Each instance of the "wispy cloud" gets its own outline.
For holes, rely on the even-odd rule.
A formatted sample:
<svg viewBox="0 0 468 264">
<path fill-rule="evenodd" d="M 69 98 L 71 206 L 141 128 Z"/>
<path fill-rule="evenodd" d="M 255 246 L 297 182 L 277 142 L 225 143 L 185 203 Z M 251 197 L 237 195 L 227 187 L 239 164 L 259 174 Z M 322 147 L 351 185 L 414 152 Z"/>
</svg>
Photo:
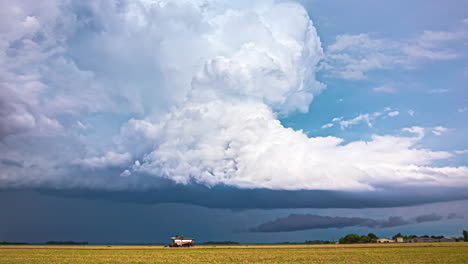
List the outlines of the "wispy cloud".
<svg viewBox="0 0 468 264">
<path fill-rule="evenodd" d="M 445 127 L 441 126 L 437 126 L 437 127 L 432 128 L 432 133 L 435 135 L 440 136 L 447 132 L 449 129 Z"/>
<path fill-rule="evenodd" d="M 390 107 L 385 107 L 387 108 L 384 108 L 383 112 L 378 112 L 361 114 L 353 118 L 349 119 L 343 119 L 343 117 L 341 117 L 333 118 L 330 124 L 339 123 L 341 129 L 345 129 L 349 127 L 363 123 L 365 123 L 368 127 L 372 127 L 373 126 L 373 122 L 380 118 L 383 118 L 384 116 L 395 117 L 399 115 L 400 113 L 399 111 L 391 109 Z"/>
<path fill-rule="evenodd" d="M 367 124 L 370 127 L 372 127 L 372 121 L 382 113 L 378 112 L 375 112 L 377 113 L 369 114 L 361 114 L 352 119 L 340 121 L 340 125 L 341 129 L 344 129 L 351 126 L 356 125 L 363 122 Z"/>
<path fill-rule="evenodd" d="M 373 88 L 373 90 L 374 92 L 390 94 L 394 94 L 398 91 L 392 86 L 390 85 L 384 85 Z"/>
<path fill-rule="evenodd" d="M 451 220 L 454 219 L 464 219 L 464 216 L 460 214 L 456 213 L 450 213 L 447 217 L 447 219 Z"/>
<path fill-rule="evenodd" d="M 335 125 L 332 123 L 328 123 L 324 125 L 320 128 L 324 129 L 333 127 Z"/>
<path fill-rule="evenodd" d="M 461 57 L 462 52 L 455 49 L 450 46 L 451 43 L 468 39 L 468 27 L 464 24 L 457 29 L 445 31 L 435 31 L 427 30 L 421 33 L 420 35 L 410 39 L 395 40 L 379 38 L 375 38 L 367 34 L 350 35 L 348 34 L 337 36 L 335 42 L 327 47 L 325 59 L 322 64 L 322 68 L 325 74 L 334 77 L 351 80 L 362 80 L 367 79 L 368 72 L 376 70 L 391 69 L 397 67 L 402 67 L 406 69 L 412 69 L 419 63 L 425 60 L 436 61 L 453 60 Z M 389 87 L 383 86 L 374 88 L 375 92 L 394 93 L 395 91 Z"/>
<path fill-rule="evenodd" d="M 89 130 L 87 129 L 91 128 L 91 125 L 80 122 L 82 121 L 77 121 L 76 124 L 80 129 L 85 130 Z"/>
<path fill-rule="evenodd" d="M 80 159 L 73 162 L 74 164 L 79 165 L 83 167 L 93 169 L 97 169 L 117 167 L 122 167 L 128 165 L 131 161 L 131 157 L 130 153 L 116 153 L 111 151 L 102 156 Z"/>
<path fill-rule="evenodd" d="M 450 92 L 450 90 L 449 89 L 445 89 L 439 88 L 441 89 L 433 89 L 429 90 L 429 93 L 432 94 L 441 94 Z"/>
<path fill-rule="evenodd" d="M 455 153 L 459 155 L 468 154 L 468 150 L 458 150 L 453 152 L 455 152 Z"/>
</svg>

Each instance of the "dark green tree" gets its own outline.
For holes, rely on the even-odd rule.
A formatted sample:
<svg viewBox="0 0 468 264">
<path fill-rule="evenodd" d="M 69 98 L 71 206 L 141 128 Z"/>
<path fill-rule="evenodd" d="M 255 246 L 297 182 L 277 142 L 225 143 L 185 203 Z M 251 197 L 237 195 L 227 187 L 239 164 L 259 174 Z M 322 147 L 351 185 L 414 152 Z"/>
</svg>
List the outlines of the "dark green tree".
<svg viewBox="0 0 468 264">
<path fill-rule="evenodd" d="M 370 240 L 368 236 L 366 235 L 362 235 L 359 240 L 359 243 L 370 243 Z"/>
<path fill-rule="evenodd" d="M 370 233 L 367 235 L 369 239 L 370 244 L 371 243 L 377 242 L 376 241 L 378 238 L 374 233 Z"/>
<path fill-rule="evenodd" d="M 344 237 L 340 238 L 339 243 L 342 244 L 348 244 L 359 243 L 361 237 L 357 234 L 349 234 Z"/>
<path fill-rule="evenodd" d="M 397 238 L 395 237 L 402 237 L 404 236 L 400 234 L 402 233 L 399 233 L 395 235 L 391 238 L 394 240 Z"/>
<path fill-rule="evenodd" d="M 465 242 L 468 242 L 468 231 L 464 230 L 463 231 L 463 237 Z"/>
</svg>

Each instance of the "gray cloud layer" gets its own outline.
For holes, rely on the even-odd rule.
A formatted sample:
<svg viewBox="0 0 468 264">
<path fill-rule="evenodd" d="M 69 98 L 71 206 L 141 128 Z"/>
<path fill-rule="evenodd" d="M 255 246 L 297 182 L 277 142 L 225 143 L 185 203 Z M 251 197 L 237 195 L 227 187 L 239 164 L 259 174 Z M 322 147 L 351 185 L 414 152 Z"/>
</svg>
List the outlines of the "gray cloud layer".
<svg viewBox="0 0 468 264">
<path fill-rule="evenodd" d="M 373 228 L 385 228 L 419 223 L 440 221 L 444 218 L 439 215 L 435 214 L 421 215 L 414 218 L 408 219 L 398 216 L 392 216 L 387 219 L 378 220 L 369 218 L 353 217 L 336 217 L 307 214 L 292 214 L 287 217 L 274 220 L 249 229 L 248 232 L 284 232 L 304 230 L 314 229 L 339 228 L 357 226 Z"/>
<path fill-rule="evenodd" d="M 242 189 L 225 186 L 218 186 L 210 188 L 203 185 L 183 185 L 175 184 L 169 180 L 158 180 L 151 177 L 144 179 L 152 185 L 160 187 L 143 191 L 139 190 L 135 191 L 122 190 L 118 191 L 112 191 L 77 189 L 73 190 L 53 189 L 43 189 L 39 192 L 46 195 L 69 198 L 79 198 L 86 199 L 107 200 L 118 202 L 142 204 L 154 204 L 175 202 L 193 204 L 211 208 L 229 208 L 237 210 L 261 208 L 265 209 L 288 208 L 371 208 L 394 207 L 414 205 L 445 201 L 468 199 L 468 192 L 466 188 L 456 189 L 446 189 L 442 188 L 434 189 L 427 189 L 415 188 L 407 189 L 400 187 L 396 189 L 388 189 L 377 193 L 373 192 L 313 191 L 302 190 L 298 191 L 272 190 L 266 189 Z M 174 193 L 182 194 L 175 196 Z"/>
</svg>

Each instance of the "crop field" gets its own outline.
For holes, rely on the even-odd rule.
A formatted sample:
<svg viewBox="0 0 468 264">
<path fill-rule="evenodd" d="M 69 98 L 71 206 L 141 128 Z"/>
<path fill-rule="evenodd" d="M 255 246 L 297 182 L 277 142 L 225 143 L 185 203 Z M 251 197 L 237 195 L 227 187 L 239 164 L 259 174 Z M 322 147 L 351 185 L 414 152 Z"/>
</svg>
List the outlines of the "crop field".
<svg viewBox="0 0 468 264">
<path fill-rule="evenodd" d="M 0 263 L 147 263 L 468 263 L 468 243 L 459 242 L 459 243 L 404 244 L 328 245 L 274 245 L 262 246 L 258 245 L 248 246 L 196 246 L 192 248 L 164 248 L 160 246 L 0 246 Z"/>
</svg>

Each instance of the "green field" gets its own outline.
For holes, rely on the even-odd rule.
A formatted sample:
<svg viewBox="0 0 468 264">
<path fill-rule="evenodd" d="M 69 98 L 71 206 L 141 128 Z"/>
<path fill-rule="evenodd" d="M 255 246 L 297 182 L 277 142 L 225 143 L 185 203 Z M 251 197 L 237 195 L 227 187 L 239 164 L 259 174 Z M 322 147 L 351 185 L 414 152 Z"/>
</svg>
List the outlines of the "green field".
<svg viewBox="0 0 468 264">
<path fill-rule="evenodd" d="M 311 245 L 244 246 L 198 246 L 191 248 L 164 248 L 160 246 L 0 246 L 0 263 L 468 263 L 468 243 L 459 242 L 459 243 L 404 244 L 332 245 L 315 246 Z"/>
</svg>

